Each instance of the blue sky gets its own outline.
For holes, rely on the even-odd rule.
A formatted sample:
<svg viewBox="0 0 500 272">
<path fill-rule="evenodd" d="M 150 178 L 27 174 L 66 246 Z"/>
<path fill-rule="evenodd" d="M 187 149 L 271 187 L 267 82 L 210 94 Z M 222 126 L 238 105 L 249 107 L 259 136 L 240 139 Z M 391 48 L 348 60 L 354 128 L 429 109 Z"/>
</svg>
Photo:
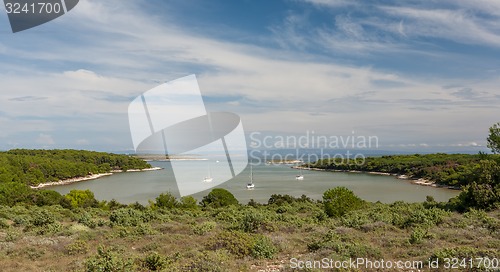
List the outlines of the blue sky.
<svg viewBox="0 0 500 272">
<path fill-rule="evenodd" d="M 119 1 L 80 0 L 79 5 L 65 15 L 47 24 L 15 34 L 11 33 L 6 13 L 0 15 L 0 149 L 21 148 L 70 148 L 112 151 L 133 149 L 127 118 L 127 105 L 137 96 L 161 83 L 195 73 L 209 110 L 234 112 L 241 115 L 246 132 L 259 132 L 275 135 L 303 135 L 312 130 L 318 135 L 362 135 L 379 137 L 380 149 L 429 151 L 438 150 L 484 150 L 488 127 L 500 119 L 500 2 L 493 0 L 389 1 L 306 0 L 264 1 Z"/>
</svg>

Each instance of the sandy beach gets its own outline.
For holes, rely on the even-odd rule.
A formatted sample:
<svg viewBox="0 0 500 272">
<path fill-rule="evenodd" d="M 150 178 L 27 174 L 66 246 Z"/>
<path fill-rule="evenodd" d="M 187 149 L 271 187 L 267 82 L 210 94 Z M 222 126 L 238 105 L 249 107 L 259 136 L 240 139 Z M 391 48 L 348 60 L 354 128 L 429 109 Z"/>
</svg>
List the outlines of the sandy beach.
<svg viewBox="0 0 500 272">
<path fill-rule="evenodd" d="M 417 179 L 410 177 L 406 175 L 400 175 L 382 172 L 367 171 L 347 170 L 329 170 L 317 168 L 309 168 L 298 166 L 294 166 L 291 168 L 299 169 L 317 171 L 343 172 L 350 173 L 363 173 L 377 175 L 391 176 L 395 176 L 398 179 L 406 180 L 410 180 L 411 183 L 417 185 L 425 186 L 429 186 L 437 188 L 445 188 L 455 190 L 461 190 L 461 188 L 456 186 L 451 186 L 438 184 L 431 180 L 429 180 L 421 178 Z"/>
<path fill-rule="evenodd" d="M 115 173 L 120 173 L 125 171 L 121 170 L 112 170 L 110 173 L 93 174 L 83 177 L 79 177 L 62 180 L 54 182 L 43 183 L 39 184 L 36 186 L 29 186 L 33 189 L 38 189 L 46 187 L 53 186 L 65 185 L 73 183 L 85 181 L 97 179 L 102 177 L 111 175 Z M 151 167 L 153 168 L 139 169 L 130 169 L 125 172 L 136 172 L 153 171 L 160 170 L 163 168 L 157 167 Z"/>
</svg>

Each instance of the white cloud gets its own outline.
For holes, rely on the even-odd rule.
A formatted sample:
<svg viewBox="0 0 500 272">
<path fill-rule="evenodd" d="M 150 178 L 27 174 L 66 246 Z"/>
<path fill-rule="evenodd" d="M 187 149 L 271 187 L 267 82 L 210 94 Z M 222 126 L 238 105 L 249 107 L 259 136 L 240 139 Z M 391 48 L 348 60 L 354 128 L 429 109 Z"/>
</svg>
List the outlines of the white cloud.
<svg viewBox="0 0 500 272">
<path fill-rule="evenodd" d="M 37 143 L 44 146 L 50 146 L 55 144 L 55 142 L 51 135 L 46 134 L 42 133 L 41 132 L 36 140 L 36 144 Z"/>
<path fill-rule="evenodd" d="M 302 1 L 307 2 L 316 5 L 321 6 L 336 7 L 353 5 L 357 5 L 359 3 L 355 0 L 304 0 Z"/>
<path fill-rule="evenodd" d="M 16 67 L 16 73 L 0 73 L 2 88 L 10 91 L 0 93 L 1 109 L 10 116 L 3 121 L 0 115 L 0 127 L 8 127 L 9 120 L 19 118 L 13 132 L 38 129 L 33 122 L 49 131 L 56 129 L 77 130 L 113 131 L 122 136 L 119 145 L 130 142 L 126 116 L 128 100 L 162 82 L 196 72 L 204 96 L 235 96 L 243 99 L 224 103 L 241 114 L 248 130 L 265 130 L 295 133 L 313 129 L 324 134 L 336 134 L 357 127 L 367 134 L 378 134 L 386 143 L 408 135 L 408 142 L 437 142 L 459 136 L 477 140 L 482 133 L 482 128 L 493 122 L 500 110 L 492 107 L 499 82 L 488 80 L 473 85 L 489 93 L 483 100 L 465 101 L 440 87 L 452 83 L 463 85 L 463 79 L 440 79 L 420 78 L 366 66 L 348 65 L 301 51 L 272 49 L 210 37 L 163 22 L 158 18 L 142 13 L 135 2 L 119 1 L 82 1 L 76 9 L 56 22 L 59 26 L 66 25 L 66 32 L 81 33 L 82 44 L 57 43 L 57 47 L 46 47 L 40 53 L 4 45 L 5 54 L 14 54 L 21 59 L 70 63 L 78 63 L 77 67 L 58 72 Z M 423 30 L 429 27 L 422 18 L 441 24 L 435 34 L 452 26 L 445 21 L 450 18 L 461 24 L 479 27 L 475 21 L 464 14 L 457 17 L 452 13 L 440 11 L 423 13 L 428 17 L 419 17 L 414 9 L 384 8 L 385 12 L 399 18 L 394 26 L 377 25 L 376 21 L 360 22 L 345 16 L 338 16 L 336 22 L 340 34 L 323 29 L 314 32 L 312 38 L 325 43 L 327 48 L 357 51 L 412 50 L 364 30 L 365 25 L 383 27 L 409 36 L 424 35 Z M 290 15 L 285 21 L 284 28 L 275 28 L 275 34 L 283 29 L 283 43 L 289 37 L 296 48 L 307 48 L 310 36 L 300 37 L 301 33 L 295 29 L 306 17 Z M 335 5 L 345 1 L 313 1 L 320 4 Z M 53 42 L 50 36 L 39 36 L 39 40 Z M 77 136 L 71 143 L 83 144 Z M 390 83 L 398 87 L 389 87 L 379 82 Z M 43 96 L 44 100 L 28 99 Z M 467 129 L 462 128 L 464 123 L 469 124 Z M 4 72 L 11 67 L 1 67 Z"/>
<path fill-rule="evenodd" d="M 469 12 L 461 9 L 431 9 L 395 6 L 381 6 L 380 9 L 390 15 L 405 21 L 405 33 L 407 36 L 422 37 L 429 37 L 452 40 L 456 42 L 468 44 L 484 44 L 497 47 L 500 46 L 500 24 L 491 24 L 489 20 L 482 19 L 482 17 L 475 16 Z M 377 27 L 390 31 L 395 28 L 387 27 L 386 22 L 380 22 Z M 397 30 L 399 31 L 399 22 Z"/>
<path fill-rule="evenodd" d="M 88 145 L 91 143 L 86 139 L 78 139 L 76 142 L 77 145 Z"/>
</svg>

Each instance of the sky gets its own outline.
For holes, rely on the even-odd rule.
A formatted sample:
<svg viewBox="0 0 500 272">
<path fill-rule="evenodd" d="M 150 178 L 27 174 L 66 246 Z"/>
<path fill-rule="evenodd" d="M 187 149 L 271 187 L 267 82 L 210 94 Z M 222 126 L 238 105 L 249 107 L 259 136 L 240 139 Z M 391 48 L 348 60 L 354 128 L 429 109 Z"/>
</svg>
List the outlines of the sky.
<svg viewBox="0 0 500 272">
<path fill-rule="evenodd" d="M 500 2 L 496 0 L 363 1 L 349 0 L 295 0 L 187 1 L 82 0 L 74 9 L 53 21 L 25 31 L 12 34 L 6 13 L 0 13 L 0 149 L 25 148 L 67 148 L 109 151 L 133 150 L 127 114 L 128 106 L 136 96 L 163 83 L 192 74 L 196 75 L 208 111 L 232 111 L 240 116 L 247 134 L 258 132 L 262 135 L 300 136 L 314 131 L 315 135 L 338 136 L 352 135 L 377 136 L 380 150 L 440 151 L 485 150 L 488 128 L 500 120 Z"/>
</svg>

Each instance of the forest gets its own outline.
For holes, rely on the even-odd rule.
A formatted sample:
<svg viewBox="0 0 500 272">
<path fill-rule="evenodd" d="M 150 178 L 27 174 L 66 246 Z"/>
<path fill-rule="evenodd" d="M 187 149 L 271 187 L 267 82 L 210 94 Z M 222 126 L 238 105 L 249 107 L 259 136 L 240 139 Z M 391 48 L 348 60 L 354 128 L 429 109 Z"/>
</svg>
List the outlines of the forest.
<svg viewBox="0 0 500 272">
<path fill-rule="evenodd" d="M 369 157 L 362 159 L 347 161 L 331 159 L 321 160 L 305 166 L 329 170 L 350 170 L 370 172 L 381 172 L 408 176 L 414 178 L 422 178 L 431 180 L 439 184 L 454 186 L 463 186 L 467 185 L 472 181 L 477 181 L 481 183 L 498 183 L 500 176 L 500 155 L 484 154 L 471 155 L 467 154 L 449 154 L 439 153 L 435 154 L 430 154 L 398 155 L 375 157 Z"/>
<path fill-rule="evenodd" d="M 13 182 L 34 186 L 43 183 L 51 182 L 78 177 L 83 177 L 91 174 L 106 173 L 112 170 L 144 169 L 151 166 L 143 160 L 131 156 L 114 154 L 102 152 L 79 150 L 42 150 L 14 149 L 4 152 L 0 152 L 0 183 Z"/>
</svg>

